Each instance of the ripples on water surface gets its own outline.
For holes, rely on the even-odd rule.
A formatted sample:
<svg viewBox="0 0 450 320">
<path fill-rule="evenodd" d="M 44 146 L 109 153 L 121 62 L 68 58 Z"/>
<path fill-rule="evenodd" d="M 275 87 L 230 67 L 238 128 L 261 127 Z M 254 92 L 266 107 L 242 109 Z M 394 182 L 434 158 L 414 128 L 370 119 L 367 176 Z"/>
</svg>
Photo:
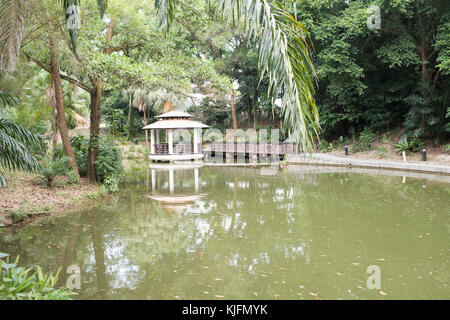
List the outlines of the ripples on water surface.
<svg viewBox="0 0 450 320">
<path fill-rule="evenodd" d="M 134 180 L 123 186 L 120 194 L 96 206 L 39 221 L 32 225 L 9 230 L 0 235 L 0 251 L 21 256 L 21 263 L 28 265 L 39 264 L 46 271 L 66 270 L 69 265 L 78 265 L 81 270 L 81 290 L 76 298 L 87 299 L 302 299 L 449 299 L 449 222 L 450 184 L 429 179 L 373 174 L 346 172 L 305 172 L 305 167 L 289 167 L 282 170 L 246 168 L 204 168 L 177 170 L 145 170 Z M 381 289 L 367 290 L 367 268 L 375 264 L 381 269 Z M 66 275 L 63 271 L 61 281 L 65 282 Z"/>
</svg>

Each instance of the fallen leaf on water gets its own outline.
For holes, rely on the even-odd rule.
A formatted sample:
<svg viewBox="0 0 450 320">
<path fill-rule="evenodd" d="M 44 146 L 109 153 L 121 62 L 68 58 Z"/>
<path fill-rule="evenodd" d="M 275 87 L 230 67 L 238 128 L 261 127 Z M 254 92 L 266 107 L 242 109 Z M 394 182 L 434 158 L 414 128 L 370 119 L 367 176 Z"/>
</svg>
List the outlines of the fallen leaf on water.
<svg viewBox="0 0 450 320">
<path fill-rule="evenodd" d="M 309 292 L 309 294 L 315 297 L 318 295 L 317 293 Z"/>
<path fill-rule="evenodd" d="M 383 262 L 386 260 L 382 258 L 381 258 L 376 260 Z"/>
<path fill-rule="evenodd" d="M 387 295 L 388 294 L 382 291 L 380 291 L 380 294 L 384 296 L 385 296 Z"/>
<path fill-rule="evenodd" d="M 360 263 L 352 263 L 352 265 L 357 266 L 359 266 Z"/>
<path fill-rule="evenodd" d="M 216 298 L 224 298 L 224 296 L 222 295 L 215 295 Z"/>
<path fill-rule="evenodd" d="M 222 281 L 224 279 L 219 278 L 215 278 L 215 281 Z"/>
<path fill-rule="evenodd" d="M 255 294 L 253 295 L 258 296 L 258 293 L 256 292 L 253 293 Z"/>
</svg>

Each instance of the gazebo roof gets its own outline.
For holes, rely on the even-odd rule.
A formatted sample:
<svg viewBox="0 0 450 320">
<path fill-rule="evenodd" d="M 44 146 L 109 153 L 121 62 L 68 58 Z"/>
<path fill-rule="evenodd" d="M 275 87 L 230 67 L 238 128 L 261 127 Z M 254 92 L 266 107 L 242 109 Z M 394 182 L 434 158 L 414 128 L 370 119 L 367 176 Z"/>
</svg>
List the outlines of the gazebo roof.
<svg viewBox="0 0 450 320">
<path fill-rule="evenodd" d="M 176 119 L 172 119 L 174 120 L 160 120 L 146 126 L 142 128 L 143 130 L 156 129 L 179 129 L 183 128 L 187 129 L 192 128 L 208 128 L 210 127 L 206 125 L 192 120 Z"/>
<path fill-rule="evenodd" d="M 156 117 L 157 118 L 161 119 L 174 118 L 192 118 L 192 115 L 182 111 L 177 110 L 174 110 L 167 112 Z"/>
<path fill-rule="evenodd" d="M 192 120 L 191 121 L 192 115 L 182 111 L 174 110 L 155 117 L 160 119 L 159 120 L 142 128 L 143 130 L 156 129 L 179 129 L 184 128 L 182 129 L 203 128 L 210 128 L 206 125 Z"/>
</svg>

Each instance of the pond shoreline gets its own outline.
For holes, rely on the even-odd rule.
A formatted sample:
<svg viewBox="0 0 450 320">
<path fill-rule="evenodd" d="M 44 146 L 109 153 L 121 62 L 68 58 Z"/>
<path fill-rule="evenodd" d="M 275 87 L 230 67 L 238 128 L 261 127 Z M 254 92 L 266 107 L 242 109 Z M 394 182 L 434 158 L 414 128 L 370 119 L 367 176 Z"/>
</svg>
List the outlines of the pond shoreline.
<svg viewBox="0 0 450 320">
<path fill-rule="evenodd" d="M 350 157 L 340 157 L 332 155 L 320 153 L 314 153 L 310 155 L 301 154 L 293 155 L 289 155 L 287 158 L 287 164 L 309 165 L 318 166 L 336 166 L 353 167 L 373 169 L 381 169 L 405 171 L 436 173 L 447 175 L 450 175 L 450 166 L 424 162 L 404 162 L 387 160 L 354 158 Z"/>
<path fill-rule="evenodd" d="M 66 184 L 61 181 L 51 188 L 47 188 L 33 182 L 32 175 L 24 173 L 14 173 L 14 176 L 9 178 L 9 186 L 5 189 L 0 189 L 0 228 L 8 228 L 28 224 L 40 218 L 49 216 L 56 215 L 77 209 L 95 200 L 103 198 L 107 195 L 105 191 L 96 185 L 90 185 L 84 180 L 77 184 L 72 185 Z"/>
</svg>

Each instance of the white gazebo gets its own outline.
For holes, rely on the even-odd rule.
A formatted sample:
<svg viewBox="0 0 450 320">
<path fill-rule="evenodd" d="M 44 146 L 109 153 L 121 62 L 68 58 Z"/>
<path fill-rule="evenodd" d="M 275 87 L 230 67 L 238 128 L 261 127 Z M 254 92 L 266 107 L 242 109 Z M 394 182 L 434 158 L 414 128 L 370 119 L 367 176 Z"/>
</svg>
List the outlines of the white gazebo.
<svg viewBox="0 0 450 320">
<path fill-rule="evenodd" d="M 150 130 L 151 150 L 149 156 L 150 160 L 157 161 L 194 160 L 203 159 L 202 144 L 202 128 L 210 128 L 207 125 L 191 120 L 192 115 L 178 110 L 174 110 L 156 117 L 159 120 L 142 128 L 144 130 Z M 166 142 L 160 142 L 160 130 L 164 130 L 166 134 Z M 190 134 L 193 130 L 193 142 Z"/>
</svg>

